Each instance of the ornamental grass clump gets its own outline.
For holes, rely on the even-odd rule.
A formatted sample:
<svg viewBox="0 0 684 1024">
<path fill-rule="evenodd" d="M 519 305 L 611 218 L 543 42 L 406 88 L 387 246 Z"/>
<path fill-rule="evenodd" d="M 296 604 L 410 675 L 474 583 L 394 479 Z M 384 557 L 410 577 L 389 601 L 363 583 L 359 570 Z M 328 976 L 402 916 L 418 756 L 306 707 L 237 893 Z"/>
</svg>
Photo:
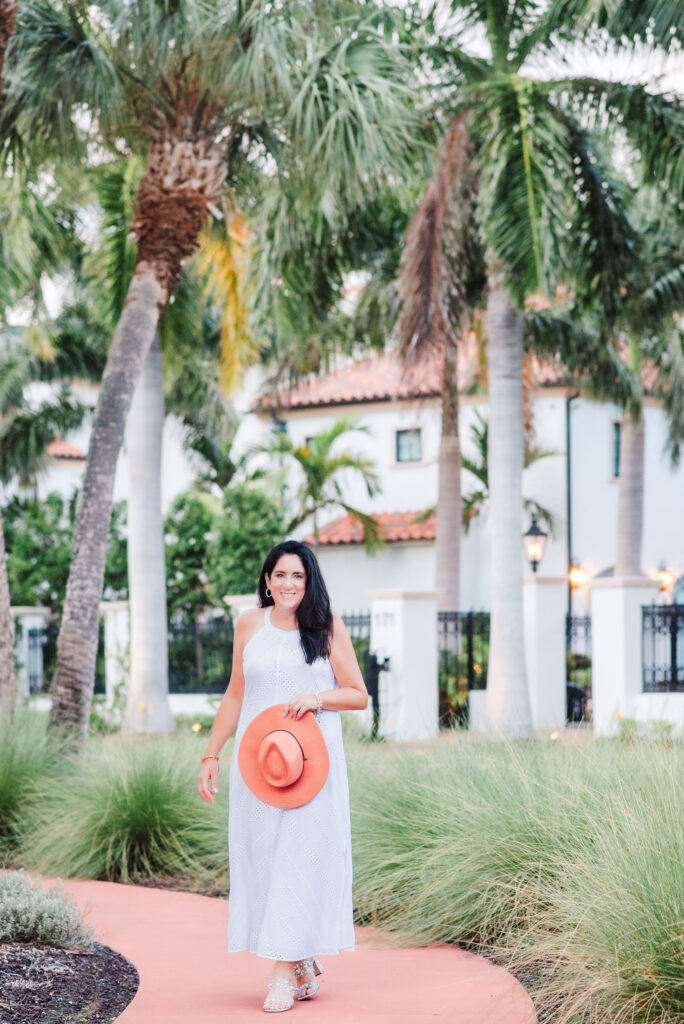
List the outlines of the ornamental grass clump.
<svg viewBox="0 0 684 1024">
<path fill-rule="evenodd" d="M 42 783 L 54 773 L 60 755 L 59 746 L 47 735 L 47 716 L 24 709 L 17 709 L 14 715 L 0 718 L 0 864 L 17 854 L 18 830 Z"/>
<path fill-rule="evenodd" d="M 180 876 L 203 880 L 227 874 L 226 808 L 227 777 L 222 778 L 216 805 L 209 807 L 200 800 L 195 787 L 201 745 L 195 739 L 159 738 L 136 741 L 119 739 L 92 744 L 86 758 L 74 758 L 61 777 L 43 785 L 40 803 L 22 830 L 22 860 L 43 873 L 83 878 L 128 881 L 143 877 Z"/>
<path fill-rule="evenodd" d="M 85 925 L 80 911 L 58 884 L 44 890 L 38 880 L 34 881 L 22 872 L 7 872 L 0 875 L 0 943 L 26 943 L 73 950 L 89 950 L 93 945 L 91 929 Z"/>
<path fill-rule="evenodd" d="M 592 802 L 591 829 L 578 836 L 572 854 L 567 857 L 552 889 L 545 893 L 546 910 L 538 915 L 531 928 L 509 940 L 511 965 L 522 969 L 541 962 L 553 964 L 553 978 L 534 993 L 540 1007 L 555 1007 L 553 1019 L 560 1024 L 632 1024 L 680 1024 L 684 1017 L 684 749 L 680 743 L 668 749 L 652 743 L 637 743 L 630 751 L 601 748 L 588 760 L 597 771 L 579 773 L 578 800 Z M 599 769 L 612 765 L 622 769 L 604 784 Z"/>
<path fill-rule="evenodd" d="M 355 862 L 355 903 L 360 920 L 381 925 L 420 942 L 443 941 L 484 946 L 533 917 L 555 884 L 564 851 L 570 852 L 576 835 L 585 828 L 586 809 L 575 801 L 568 756 L 542 745 L 507 745 L 465 742 L 439 745 L 423 751 L 360 751 L 351 757 L 352 811 Z"/>
<path fill-rule="evenodd" d="M 605 742 L 563 747 L 543 743 L 493 744 L 465 738 L 418 751 L 350 749 L 356 909 L 359 920 L 393 930 L 401 942 L 449 941 L 472 947 L 518 972 L 545 1016 L 558 1024 L 670 1024 L 684 1020 L 684 744 L 640 741 L 633 745 Z"/>
</svg>

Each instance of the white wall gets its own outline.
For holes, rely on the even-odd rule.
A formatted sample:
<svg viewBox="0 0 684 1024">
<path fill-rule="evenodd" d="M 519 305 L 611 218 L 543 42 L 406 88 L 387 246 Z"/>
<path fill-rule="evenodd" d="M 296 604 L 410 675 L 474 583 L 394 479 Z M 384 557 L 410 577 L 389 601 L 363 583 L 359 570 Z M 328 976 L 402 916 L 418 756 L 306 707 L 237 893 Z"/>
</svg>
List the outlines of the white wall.
<svg viewBox="0 0 684 1024">
<path fill-rule="evenodd" d="M 573 555 L 593 575 L 613 565 L 615 560 L 618 489 L 618 480 L 613 477 L 613 445 L 612 424 L 622 417 L 621 408 L 583 398 L 573 401 L 571 414 L 572 434 L 571 456 L 572 478 Z M 678 574 L 684 571 L 684 532 L 681 527 L 684 510 L 684 463 L 675 471 L 663 450 L 667 431 L 665 415 L 661 409 L 651 404 L 645 407 L 645 480 L 643 570 L 648 573 L 654 571 L 662 560 Z"/>
</svg>

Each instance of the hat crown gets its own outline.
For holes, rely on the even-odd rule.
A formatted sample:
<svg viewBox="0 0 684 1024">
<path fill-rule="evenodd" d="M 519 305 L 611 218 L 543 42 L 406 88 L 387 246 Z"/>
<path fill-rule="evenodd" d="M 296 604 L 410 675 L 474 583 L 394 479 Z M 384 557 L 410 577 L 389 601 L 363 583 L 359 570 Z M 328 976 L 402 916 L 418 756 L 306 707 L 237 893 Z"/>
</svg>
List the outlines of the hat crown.
<svg viewBox="0 0 684 1024">
<path fill-rule="evenodd" d="M 302 774 L 304 763 L 304 757 L 301 745 L 297 738 L 288 730 L 281 729 L 272 731 L 264 737 L 259 746 L 257 758 L 258 767 L 267 783 L 272 786 L 279 788 L 284 788 L 291 785 L 299 779 Z"/>
</svg>

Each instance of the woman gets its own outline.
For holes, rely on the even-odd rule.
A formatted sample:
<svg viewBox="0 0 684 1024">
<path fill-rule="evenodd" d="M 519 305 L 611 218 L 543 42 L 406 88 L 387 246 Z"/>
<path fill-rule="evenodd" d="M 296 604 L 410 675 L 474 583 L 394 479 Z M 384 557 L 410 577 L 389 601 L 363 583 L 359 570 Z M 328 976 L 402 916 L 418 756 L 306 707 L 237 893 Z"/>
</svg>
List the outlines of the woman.
<svg viewBox="0 0 684 1024">
<path fill-rule="evenodd" d="M 218 710 L 197 782 L 201 798 L 212 803 L 217 792 L 219 751 L 234 731 L 236 755 L 245 730 L 257 715 L 274 704 L 286 704 L 285 716 L 297 721 L 308 712 L 316 712 L 329 757 L 329 775 L 319 792 L 303 806 L 284 809 L 261 801 L 244 782 L 234 754 L 230 775 L 229 846 L 231 879 L 228 947 L 233 953 L 246 950 L 275 961 L 263 1009 L 271 1013 L 291 1009 L 295 999 L 309 999 L 318 989 L 316 975 L 322 972 L 316 956 L 353 949 L 351 844 L 348 788 L 339 711 L 367 708 L 368 695 L 348 632 L 340 616 L 331 611 L 328 593 L 313 551 L 298 541 L 286 541 L 274 547 L 266 559 L 258 581 L 259 608 L 243 612 L 236 625 L 231 680 Z"/>
</svg>

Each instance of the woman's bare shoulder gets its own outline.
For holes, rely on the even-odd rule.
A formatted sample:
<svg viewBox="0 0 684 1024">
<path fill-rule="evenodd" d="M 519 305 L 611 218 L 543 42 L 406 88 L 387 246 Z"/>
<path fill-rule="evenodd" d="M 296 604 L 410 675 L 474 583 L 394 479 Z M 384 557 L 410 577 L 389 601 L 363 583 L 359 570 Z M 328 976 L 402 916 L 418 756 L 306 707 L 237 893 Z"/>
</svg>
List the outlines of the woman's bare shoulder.
<svg viewBox="0 0 684 1024">
<path fill-rule="evenodd" d="M 250 608 L 243 611 L 240 615 L 235 626 L 235 637 L 245 642 L 260 628 L 264 621 L 265 611 L 263 608 Z"/>
<path fill-rule="evenodd" d="M 332 640 L 343 638 L 349 635 L 346 625 L 342 616 L 333 610 L 332 613 Z"/>
</svg>

